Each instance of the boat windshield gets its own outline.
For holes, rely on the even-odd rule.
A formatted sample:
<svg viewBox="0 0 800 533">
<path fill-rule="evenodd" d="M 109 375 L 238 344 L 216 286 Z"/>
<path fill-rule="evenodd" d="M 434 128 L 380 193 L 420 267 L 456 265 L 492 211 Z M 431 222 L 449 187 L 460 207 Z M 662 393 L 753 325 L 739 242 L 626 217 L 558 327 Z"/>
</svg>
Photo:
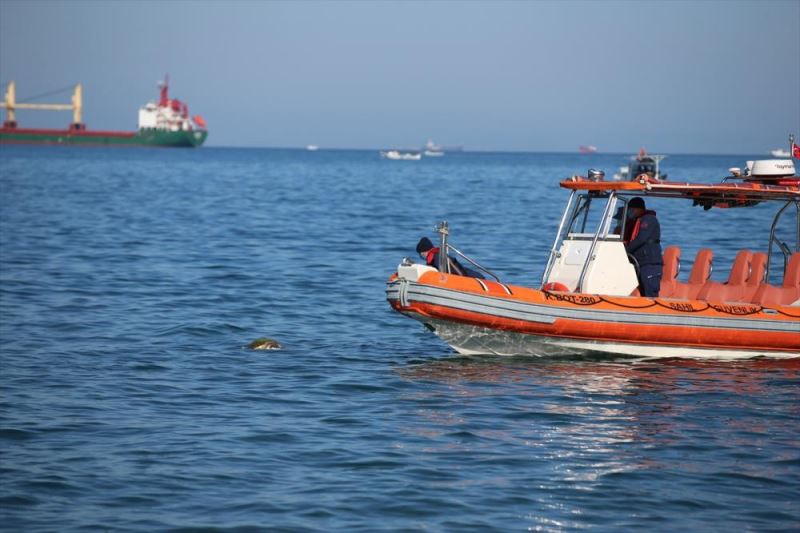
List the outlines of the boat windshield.
<svg viewBox="0 0 800 533">
<path fill-rule="evenodd" d="M 575 240 L 588 240 L 592 241 L 586 258 L 590 258 L 598 240 L 619 240 L 624 231 L 623 227 L 618 228 L 614 227 L 616 221 L 612 218 L 616 211 L 618 206 L 624 206 L 626 201 L 621 199 L 615 192 L 592 192 L 578 193 L 574 190 L 568 199 L 542 278 L 542 286 L 547 279 L 557 257 L 559 245 L 564 239 Z"/>
<path fill-rule="evenodd" d="M 567 207 L 568 214 L 566 229 L 566 235 L 593 237 L 597 233 L 602 239 L 613 233 L 614 228 L 613 221 L 611 217 L 614 213 L 619 199 L 615 194 L 602 193 L 579 194 L 574 202 L 570 202 Z"/>
<path fill-rule="evenodd" d="M 641 174 L 648 174 L 655 177 L 656 171 L 656 167 L 655 162 L 646 160 L 644 161 L 640 161 L 633 165 L 634 170 L 633 175 L 637 176 Z"/>
</svg>

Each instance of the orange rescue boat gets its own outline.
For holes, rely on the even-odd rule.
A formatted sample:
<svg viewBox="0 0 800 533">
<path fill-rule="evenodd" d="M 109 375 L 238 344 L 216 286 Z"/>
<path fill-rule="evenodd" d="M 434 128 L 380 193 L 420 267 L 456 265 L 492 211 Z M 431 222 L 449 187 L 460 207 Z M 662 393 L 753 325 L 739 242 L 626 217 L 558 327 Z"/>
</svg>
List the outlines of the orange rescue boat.
<svg viewBox="0 0 800 533">
<path fill-rule="evenodd" d="M 447 222 L 440 223 L 441 250 L 457 255 L 494 277 L 496 281 L 456 275 L 448 272 L 448 261 L 440 261 L 440 270 L 405 259 L 387 282 L 386 296 L 393 309 L 420 322 L 460 353 L 541 356 L 607 353 L 646 357 L 745 358 L 762 356 L 779 358 L 800 357 L 800 182 L 791 160 L 750 161 L 746 170 L 731 169 L 732 175 L 716 184 L 666 182 L 643 174 L 625 182 L 605 181 L 603 172 L 590 170 L 588 177 L 575 176 L 559 183 L 561 187 L 571 190 L 539 288 L 529 288 L 506 284 L 448 243 Z M 765 201 L 774 204 L 776 212 L 765 251 L 739 250 L 726 284 L 709 280 L 713 253 L 707 249 L 700 249 L 687 282 L 678 281 L 680 247 L 665 247 L 661 291 L 655 299 L 639 296 L 636 268 L 626 253 L 622 238 L 613 232 L 615 209 L 625 208 L 633 196 L 668 198 L 692 202 L 704 208 L 746 208 Z M 775 233 L 782 216 L 795 216 L 795 235 L 782 239 Z M 767 283 L 782 270 L 782 284 Z"/>
</svg>

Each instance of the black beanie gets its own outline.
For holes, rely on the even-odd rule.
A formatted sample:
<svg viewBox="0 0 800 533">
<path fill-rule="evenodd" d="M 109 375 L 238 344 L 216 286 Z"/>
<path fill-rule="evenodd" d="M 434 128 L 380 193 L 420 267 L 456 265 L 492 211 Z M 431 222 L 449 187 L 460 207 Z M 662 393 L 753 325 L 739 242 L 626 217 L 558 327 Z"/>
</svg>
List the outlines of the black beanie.
<svg viewBox="0 0 800 533">
<path fill-rule="evenodd" d="M 428 237 L 421 238 L 416 247 L 416 251 L 420 254 L 426 252 L 434 247 L 432 243 Z"/>
<path fill-rule="evenodd" d="M 640 197 L 635 197 L 629 201 L 628 206 L 630 208 L 638 208 L 645 209 L 645 204 L 644 200 Z"/>
</svg>

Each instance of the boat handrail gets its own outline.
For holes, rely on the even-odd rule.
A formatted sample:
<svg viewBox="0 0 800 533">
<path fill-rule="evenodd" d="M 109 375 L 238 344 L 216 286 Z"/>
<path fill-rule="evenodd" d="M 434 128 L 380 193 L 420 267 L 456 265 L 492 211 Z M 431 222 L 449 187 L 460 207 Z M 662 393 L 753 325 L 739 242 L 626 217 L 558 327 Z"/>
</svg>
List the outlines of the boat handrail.
<svg viewBox="0 0 800 533">
<path fill-rule="evenodd" d="M 591 202 L 591 195 L 588 195 L 582 198 L 585 200 L 578 208 L 574 214 L 569 226 L 571 229 L 578 220 L 582 213 L 583 217 L 580 226 L 580 232 L 584 232 L 588 218 L 589 209 Z"/>
<path fill-rule="evenodd" d="M 771 225 L 765 270 L 764 279 L 769 280 L 773 242 L 776 243 L 783 255 L 784 263 L 784 272 L 785 274 L 789 256 L 791 253 L 791 249 L 787 250 L 788 246 L 775 237 L 775 233 L 779 220 L 784 212 L 789 206 L 794 205 L 796 209 L 797 213 L 795 244 L 796 251 L 800 251 L 800 201 L 789 200 L 776 214 Z"/>
<path fill-rule="evenodd" d="M 478 269 L 494 278 L 499 282 L 501 282 L 500 278 L 492 272 L 462 252 L 457 248 L 448 242 L 449 230 L 449 226 L 447 221 L 442 221 L 435 226 L 434 230 L 440 234 L 440 246 L 439 271 L 445 274 L 450 274 L 450 260 L 449 252 L 453 251 Z"/>
<path fill-rule="evenodd" d="M 448 252 L 453 251 L 477 268 L 483 272 L 493 277 L 497 282 L 502 283 L 499 277 L 495 274 L 472 259 L 451 244 L 448 244 Z"/>
<path fill-rule="evenodd" d="M 576 190 L 572 190 L 563 213 L 553 244 L 550 250 L 548 261 L 543 274 L 541 285 L 542 287 L 546 283 L 553 266 L 558 253 L 557 247 L 562 233 L 575 196 L 577 192 Z"/>
</svg>

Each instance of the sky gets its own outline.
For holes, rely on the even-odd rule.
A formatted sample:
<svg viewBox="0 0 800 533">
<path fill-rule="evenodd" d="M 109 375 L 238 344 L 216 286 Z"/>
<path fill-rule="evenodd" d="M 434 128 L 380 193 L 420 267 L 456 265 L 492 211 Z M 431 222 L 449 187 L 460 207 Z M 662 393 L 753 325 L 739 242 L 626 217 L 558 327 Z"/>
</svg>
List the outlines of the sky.
<svg viewBox="0 0 800 533">
<path fill-rule="evenodd" d="M 595 144 L 601 152 L 635 153 L 641 145 L 653 152 L 751 154 L 786 147 L 789 132 L 800 136 L 800 0 L 736 1 L 560 1 L 501 2 L 462 1 L 400 2 L 232 1 L 0 1 L 0 82 L 16 81 L 18 101 L 77 83 L 83 83 L 84 121 L 89 129 L 135 130 L 138 107 L 157 97 L 157 82 L 169 73 L 171 95 L 189 103 L 190 113 L 202 115 L 209 126 L 208 146 L 359 148 L 419 147 L 428 139 L 473 150 L 575 152 L 580 145 Z M 23 126 L 62 127 L 72 119 L 68 112 L 18 111 L 17 120 Z M 68 92 L 37 102 L 69 102 Z"/>
</svg>

